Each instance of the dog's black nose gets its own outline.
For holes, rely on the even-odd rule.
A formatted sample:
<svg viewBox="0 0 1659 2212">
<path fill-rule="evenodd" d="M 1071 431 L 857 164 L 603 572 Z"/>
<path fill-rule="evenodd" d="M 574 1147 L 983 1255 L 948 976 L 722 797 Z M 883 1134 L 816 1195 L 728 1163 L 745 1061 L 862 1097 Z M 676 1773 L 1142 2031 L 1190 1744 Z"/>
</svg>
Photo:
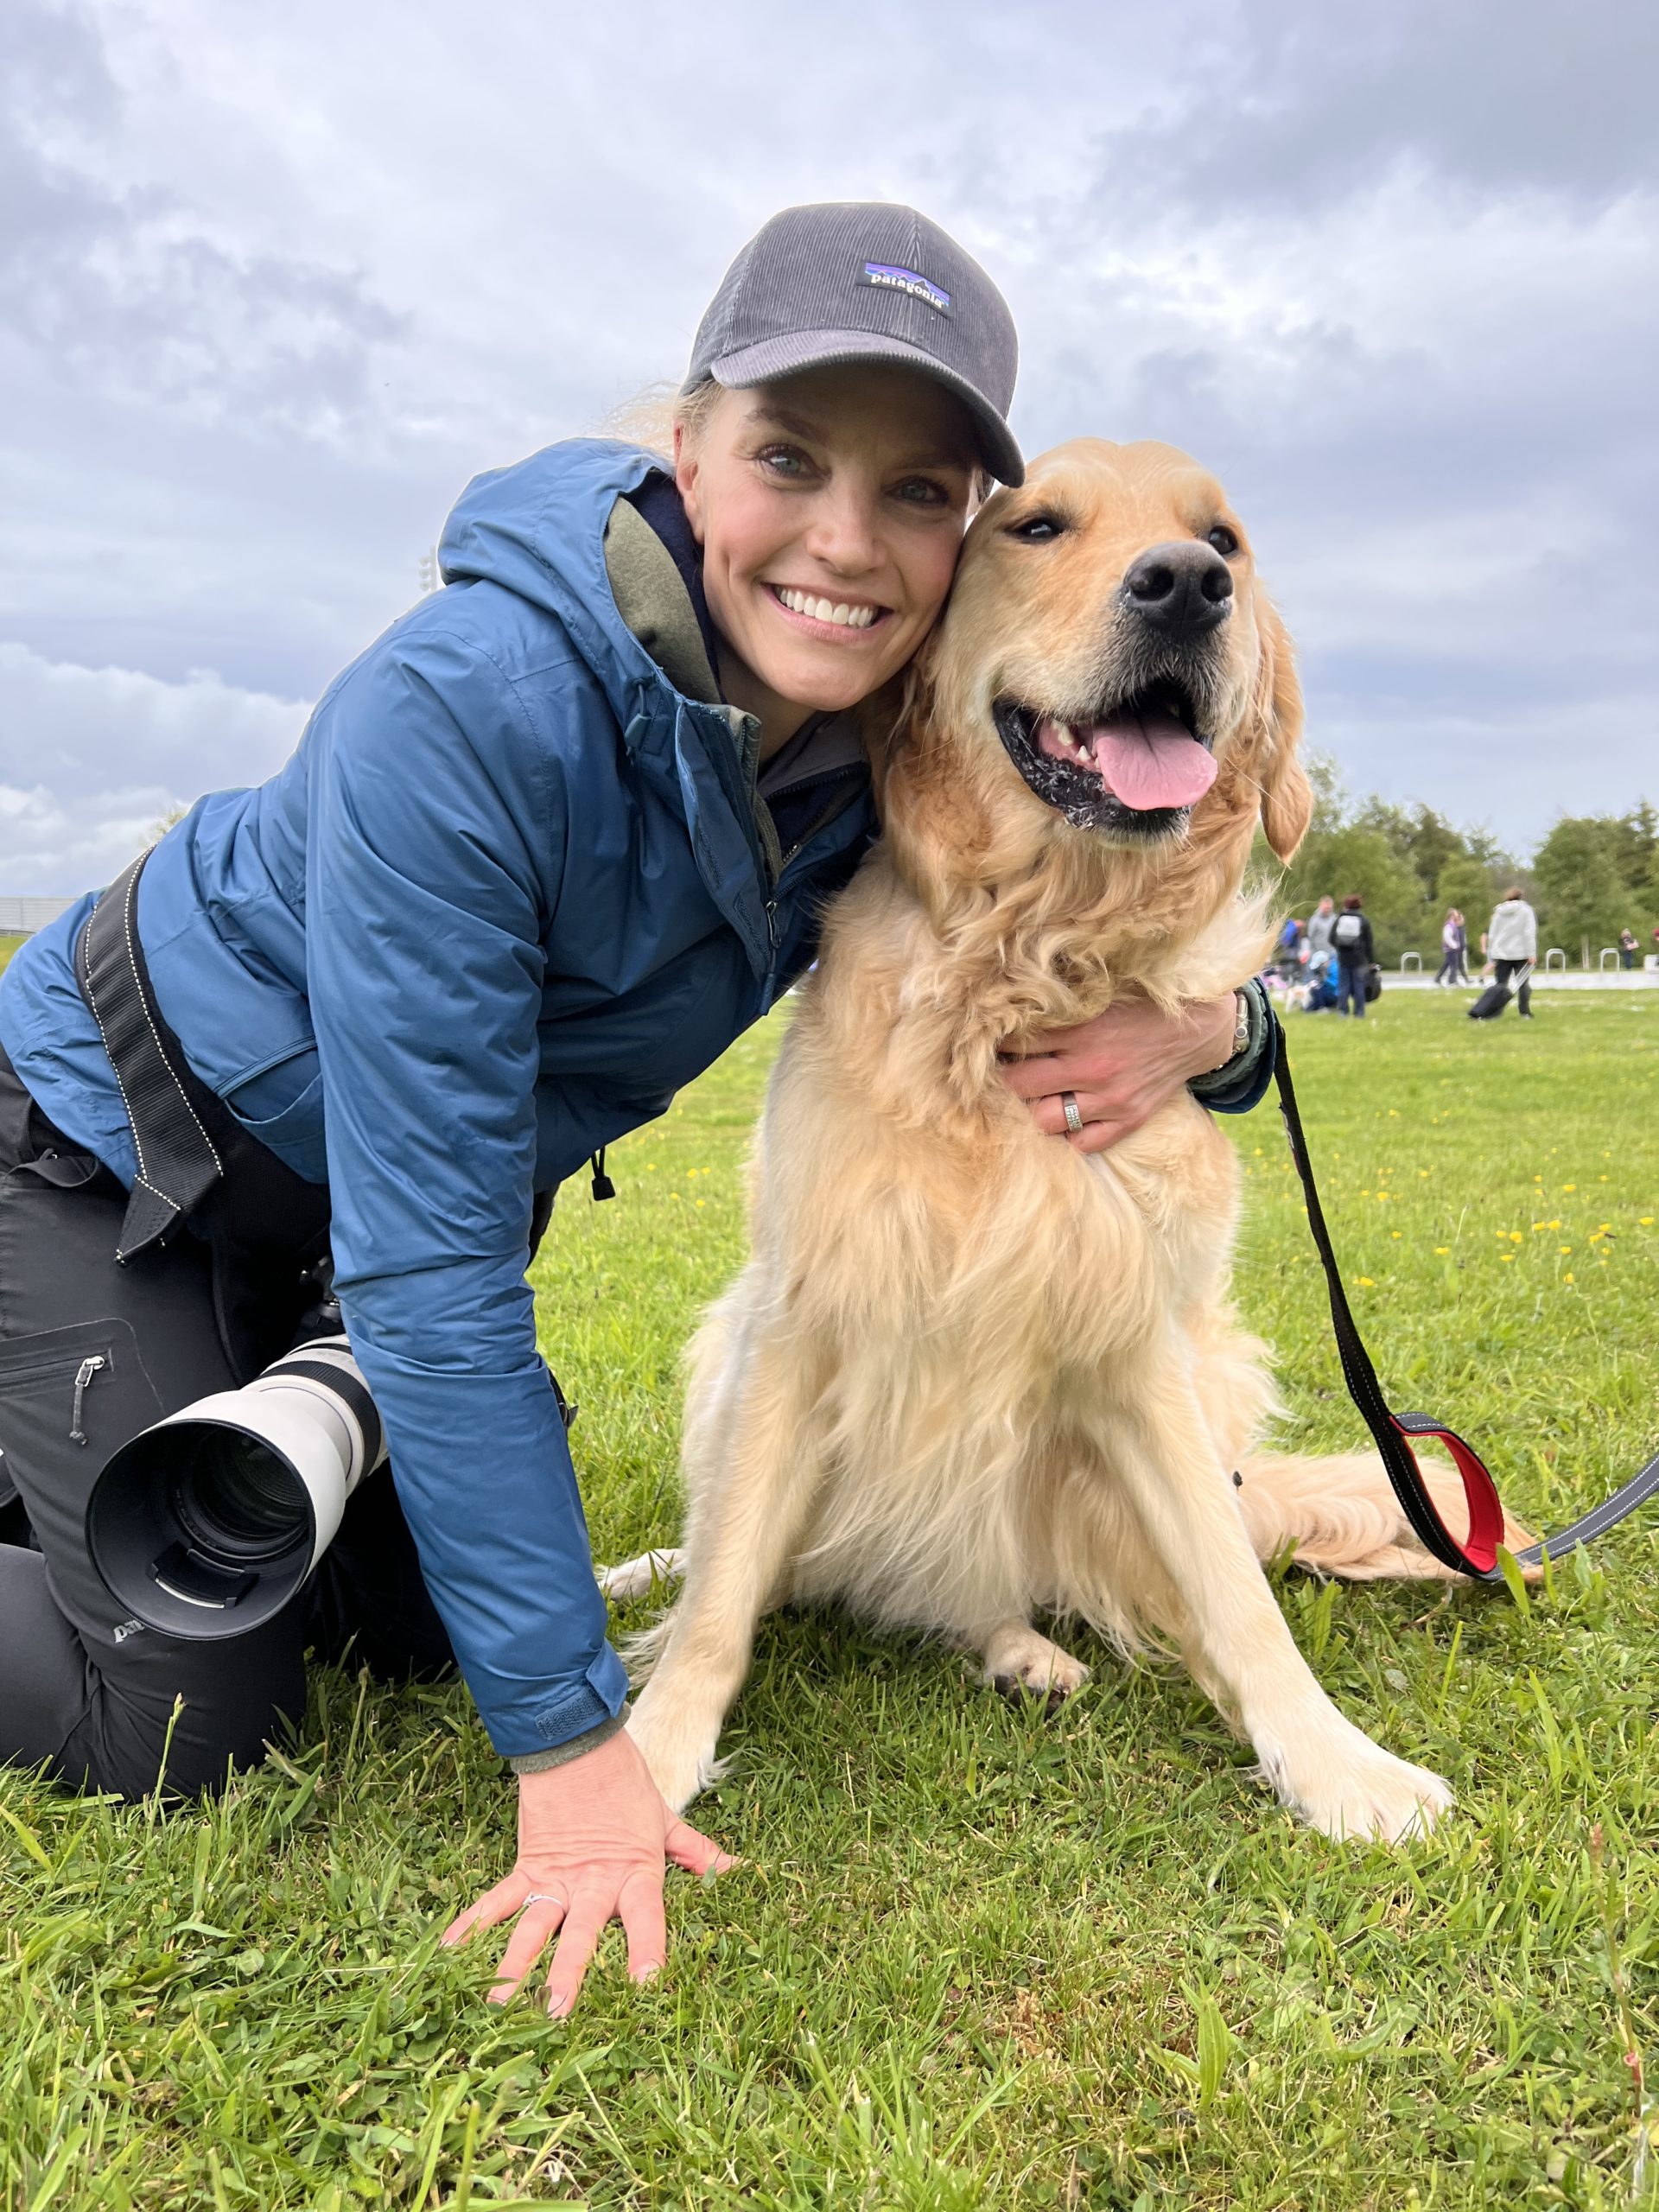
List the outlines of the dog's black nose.
<svg viewBox="0 0 1659 2212">
<path fill-rule="evenodd" d="M 1175 638 L 1195 636 L 1214 626 L 1226 616 L 1234 589 L 1233 577 L 1224 560 L 1210 545 L 1189 539 L 1154 546 L 1143 552 L 1127 570 L 1123 586 L 1125 602 L 1147 625 Z"/>
</svg>

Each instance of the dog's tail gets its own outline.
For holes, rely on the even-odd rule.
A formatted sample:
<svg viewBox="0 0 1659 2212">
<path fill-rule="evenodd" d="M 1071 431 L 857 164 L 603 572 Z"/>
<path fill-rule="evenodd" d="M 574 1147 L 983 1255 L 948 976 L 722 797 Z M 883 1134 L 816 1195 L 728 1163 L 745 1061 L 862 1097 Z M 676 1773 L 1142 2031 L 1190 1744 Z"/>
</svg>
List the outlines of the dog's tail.
<svg viewBox="0 0 1659 2212">
<path fill-rule="evenodd" d="M 1462 1580 L 1421 1547 L 1394 1494 L 1379 1457 L 1365 1452 L 1317 1457 L 1260 1452 L 1243 1460 L 1238 1498 L 1253 1545 L 1264 1562 L 1294 1547 L 1294 1562 L 1311 1571 L 1352 1580 L 1387 1579 Z M 1424 1455 L 1421 1460 L 1425 1480 L 1445 1524 L 1460 1539 L 1468 1530 L 1468 1514 L 1461 1480 L 1452 1465 Z M 1517 1551 L 1536 1539 L 1506 1513 L 1503 1543 Z M 1540 1568 L 1527 1569 L 1529 1579 L 1537 1579 Z"/>
</svg>

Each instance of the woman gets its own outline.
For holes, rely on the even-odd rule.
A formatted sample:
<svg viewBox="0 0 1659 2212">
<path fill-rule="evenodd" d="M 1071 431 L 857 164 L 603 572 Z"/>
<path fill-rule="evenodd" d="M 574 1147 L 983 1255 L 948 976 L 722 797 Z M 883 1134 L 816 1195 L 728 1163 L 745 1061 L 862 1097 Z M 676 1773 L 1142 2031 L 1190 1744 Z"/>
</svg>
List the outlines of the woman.
<svg viewBox="0 0 1659 2212">
<path fill-rule="evenodd" d="M 703 321 L 677 411 L 673 466 L 619 443 L 574 441 L 474 482 L 450 519 L 441 552 L 446 584 L 369 649 L 327 691 L 292 761 L 264 787 L 204 798 L 96 912 L 86 899 L 13 961 L 0 1007 L 0 1427 L 15 1502 L 0 1561 L 0 1758 L 122 1794 L 214 1788 L 302 1703 L 304 1650 L 353 1649 L 387 1677 L 460 1664 L 496 1748 L 518 1771 L 518 1857 L 512 1873 L 451 1924 L 448 1938 L 520 1915 L 492 1993 L 507 1996 L 562 1923 L 548 2003 L 567 2012 L 604 1924 L 620 1912 L 637 1977 L 663 1960 L 664 1857 L 698 1872 L 727 1863 L 714 1845 L 669 1815 L 624 1729 L 626 1678 L 607 1639 L 556 1394 L 539 1358 L 525 1266 L 556 1185 L 605 1143 L 649 1119 L 769 1005 L 812 956 L 817 909 L 850 874 L 874 831 L 868 768 L 848 714 L 898 675 L 938 618 L 982 484 L 1023 474 L 1006 419 L 1016 366 L 1012 321 L 985 274 L 938 227 L 900 207 L 841 205 L 785 211 L 739 255 Z M 121 1618 L 87 1559 L 82 1522 L 92 1479 L 114 1447 L 162 1414 L 252 1373 L 302 1331 L 326 1241 L 353 1350 L 382 1412 L 396 1474 L 362 1485 L 304 1600 L 252 1633 L 208 1646 L 167 1639 Z M 1008 1079 L 1046 1130 L 1091 1150 L 1126 1135 L 1187 1078 L 1216 1070 L 1211 1103 L 1250 1105 L 1266 1080 L 1267 1014 L 1239 1026 L 1231 997 L 1170 1020 L 1130 1007 L 1011 1063 Z M 131 1071 L 142 1058 L 195 1154 L 189 1188 L 158 1164 Z M 101 962 L 111 950 L 138 996 L 130 1033 L 108 1033 Z"/>
<path fill-rule="evenodd" d="M 1462 979 L 1465 944 L 1463 918 L 1458 909 L 1449 908 L 1442 927 L 1443 957 L 1434 982 L 1439 985 L 1456 986 Z"/>
<path fill-rule="evenodd" d="M 1338 964 L 1338 1013 L 1345 1018 L 1351 1011 L 1357 1019 L 1365 1018 L 1366 985 L 1369 971 L 1375 961 L 1374 940 L 1369 918 L 1363 912 L 1363 899 L 1358 893 L 1345 898 L 1333 932 L 1333 947 Z"/>
</svg>

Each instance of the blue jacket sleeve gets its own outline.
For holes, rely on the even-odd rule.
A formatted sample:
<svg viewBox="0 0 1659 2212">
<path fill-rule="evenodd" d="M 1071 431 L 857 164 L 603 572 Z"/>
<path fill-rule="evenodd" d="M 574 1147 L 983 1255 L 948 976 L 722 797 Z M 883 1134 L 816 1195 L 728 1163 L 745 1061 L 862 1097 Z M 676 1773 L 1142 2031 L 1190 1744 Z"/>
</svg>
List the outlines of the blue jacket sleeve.
<svg viewBox="0 0 1659 2212">
<path fill-rule="evenodd" d="M 585 1522 L 550 1377 L 537 1354 L 532 1295 L 524 1280 L 535 1158 L 543 926 L 564 843 L 563 785 L 555 755 L 507 678 L 470 644 L 428 630 L 360 661 L 319 709 L 308 734 L 308 971 L 324 1092 L 337 1287 L 353 1346 L 384 1418 L 396 1482 L 429 1588 L 495 1749 L 509 1757 L 553 1748 L 618 1713 L 626 1675 L 606 1640 L 606 1610 L 594 1581 Z"/>
<path fill-rule="evenodd" d="M 1272 1079 L 1280 1024 L 1262 980 L 1254 976 L 1243 987 L 1250 999 L 1251 1039 L 1239 1057 L 1208 1075 L 1195 1079 L 1187 1085 L 1194 1097 L 1210 1111 L 1231 1114 L 1252 1111 L 1262 1100 Z"/>
</svg>

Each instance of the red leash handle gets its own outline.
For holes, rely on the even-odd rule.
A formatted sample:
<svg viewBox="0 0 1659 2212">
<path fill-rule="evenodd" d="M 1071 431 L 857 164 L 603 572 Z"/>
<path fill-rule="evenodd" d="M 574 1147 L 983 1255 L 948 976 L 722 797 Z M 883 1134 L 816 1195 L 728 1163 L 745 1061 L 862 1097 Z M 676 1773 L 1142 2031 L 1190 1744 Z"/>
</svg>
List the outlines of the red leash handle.
<svg viewBox="0 0 1659 2212">
<path fill-rule="evenodd" d="M 1292 1157 L 1305 1192 L 1309 1224 L 1325 1274 L 1333 1326 L 1348 1390 L 1373 1436 L 1397 1498 L 1420 1541 L 1441 1563 L 1477 1580 L 1498 1581 L 1497 1554 L 1506 1524 L 1503 1509 L 1491 1471 L 1468 1440 L 1430 1414 L 1395 1413 L 1389 1408 L 1348 1304 L 1317 1191 L 1290 1074 L 1283 1027 L 1270 1012 L 1275 1030 L 1274 1073 Z M 1514 1554 L 1522 1567 L 1560 1557 L 1617 1525 L 1659 1490 L 1659 1452 L 1621 1489 L 1561 1531 Z M 1459 1470 L 1469 1510 L 1470 1534 L 1461 1541 L 1446 1527 L 1418 1465 L 1411 1439 L 1430 1435 L 1445 1445 Z"/>
</svg>

